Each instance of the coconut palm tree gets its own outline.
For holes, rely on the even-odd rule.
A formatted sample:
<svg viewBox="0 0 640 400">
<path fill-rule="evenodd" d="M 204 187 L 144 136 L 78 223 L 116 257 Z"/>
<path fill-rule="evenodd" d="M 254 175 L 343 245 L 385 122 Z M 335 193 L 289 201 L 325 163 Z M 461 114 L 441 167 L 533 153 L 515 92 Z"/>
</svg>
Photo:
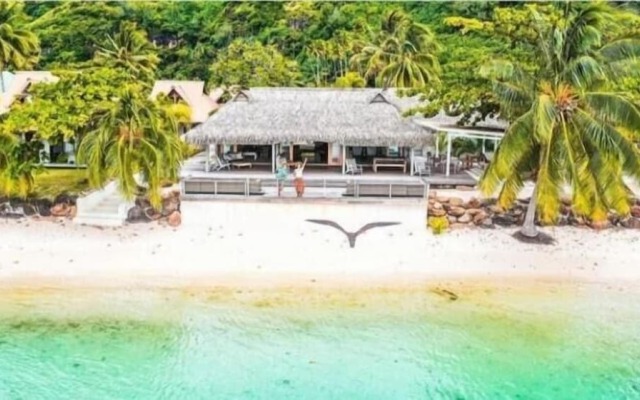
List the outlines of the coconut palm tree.
<svg viewBox="0 0 640 400">
<path fill-rule="evenodd" d="M 108 35 L 105 45 L 98 48 L 95 57 L 97 62 L 108 63 L 114 66 L 122 68 L 131 72 L 133 77 L 148 80 L 152 79 L 156 68 L 159 62 L 154 45 L 147 38 L 146 31 L 138 29 L 136 23 L 126 22 L 122 22 L 118 31 L 115 36 Z"/>
<path fill-rule="evenodd" d="M 6 91 L 3 73 L 7 68 L 15 68 L 17 69 L 29 67 L 37 61 L 37 56 L 39 52 L 39 43 L 37 37 L 31 32 L 25 29 L 19 27 L 18 18 L 18 3 L 2 2 L 0 6 L 0 86 L 1 92 Z"/>
<path fill-rule="evenodd" d="M 96 187 L 103 187 L 112 177 L 118 181 L 120 192 L 129 200 L 137 194 L 138 185 L 137 175 L 141 177 L 148 187 L 149 198 L 154 208 L 161 204 L 160 188 L 163 181 L 177 179 L 183 154 L 181 141 L 177 133 L 177 122 L 175 117 L 161 104 L 148 98 L 137 86 L 126 86 L 111 107 L 98 114 L 95 120 L 95 128 L 86 134 L 79 147 L 77 159 L 87 165 L 90 183 Z"/>
<path fill-rule="evenodd" d="M 635 143 L 640 139 L 640 111 L 624 94 L 612 91 L 610 83 L 615 79 L 628 73 L 629 67 L 640 53 L 640 41 L 638 37 L 628 37 L 602 44 L 603 33 L 617 11 L 604 3 L 566 4 L 563 18 L 553 25 L 540 29 L 537 57 L 540 63 L 532 74 L 516 63 L 497 61 L 484 67 L 481 72 L 493 80 L 493 89 L 500 102 L 502 114 L 511 117 L 512 121 L 491 163 L 481 179 L 480 188 L 488 196 L 499 189 L 499 204 L 506 208 L 512 204 L 523 187 L 525 180 L 532 179 L 536 184 L 526 215 L 522 233 L 529 238 L 539 235 L 534 223 L 536 212 L 541 222 L 547 224 L 555 222 L 559 214 L 564 189 L 570 188 L 574 213 L 587 218 L 596 226 L 606 223 L 610 209 L 624 216 L 630 212 L 630 191 L 623 179 L 626 175 L 640 181 L 640 153 Z"/>
<path fill-rule="evenodd" d="M 426 25 L 416 23 L 407 15 L 403 12 L 395 10 L 387 13 L 381 25 L 379 32 L 370 34 L 373 40 L 362 48 L 360 52 L 352 57 L 352 64 L 361 68 L 365 71 L 365 78 L 375 79 L 377 85 L 388 87 L 423 87 L 430 83 L 437 83 L 440 69 L 436 53 L 439 48 L 434 36 Z"/>
</svg>

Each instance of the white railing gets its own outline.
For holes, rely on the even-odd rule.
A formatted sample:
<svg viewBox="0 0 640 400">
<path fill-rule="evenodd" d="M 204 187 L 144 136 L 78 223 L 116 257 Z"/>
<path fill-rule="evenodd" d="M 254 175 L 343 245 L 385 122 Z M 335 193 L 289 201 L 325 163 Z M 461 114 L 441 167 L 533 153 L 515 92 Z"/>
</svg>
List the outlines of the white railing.
<svg viewBox="0 0 640 400">
<path fill-rule="evenodd" d="M 394 196 L 394 187 L 422 186 L 422 198 L 428 197 L 429 184 L 422 179 L 411 182 L 365 179 L 360 179 L 357 177 L 352 177 L 347 179 L 315 178 L 305 178 L 305 188 L 322 188 L 323 197 L 327 197 L 327 189 L 342 189 L 347 190 L 353 186 L 353 197 L 357 198 L 360 197 L 362 186 L 388 187 L 385 193 L 378 196 L 391 198 L 401 196 L 399 195 Z M 243 195 L 248 198 L 251 194 L 252 185 L 264 185 L 268 187 L 277 187 L 277 181 L 273 178 L 262 179 L 258 178 L 203 178 L 186 178 L 181 181 L 180 188 L 181 195 L 208 195 L 219 196 L 219 184 L 241 184 L 243 189 L 233 193 L 222 193 L 225 194 Z M 196 183 L 213 183 L 213 192 L 200 193 L 187 192 L 186 185 L 191 182 Z M 283 187 L 294 187 L 293 180 L 286 180 Z"/>
</svg>

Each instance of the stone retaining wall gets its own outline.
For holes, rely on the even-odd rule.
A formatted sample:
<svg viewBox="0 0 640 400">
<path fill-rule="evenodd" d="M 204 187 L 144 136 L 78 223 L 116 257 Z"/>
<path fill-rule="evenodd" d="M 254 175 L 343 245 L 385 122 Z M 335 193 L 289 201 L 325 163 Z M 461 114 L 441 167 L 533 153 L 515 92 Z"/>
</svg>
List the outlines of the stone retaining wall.
<svg viewBox="0 0 640 400">
<path fill-rule="evenodd" d="M 497 226 L 506 227 L 518 226 L 523 224 L 529 200 L 519 200 L 508 210 L 504 210 L 496 204 L 496 199 L 480 199 L 472 198 L 468 201 L 455 197 L 439 196 L 435 191 L 429 194 L 427 209 L 427 217 L 444 217 L 448 220 L 450 229 L 455 229 L 474 226 L 488 228 L 492 228 Z M 598 224 L 594 224 L 584 218 L 574 214 L 569 201 L 563 201 L 561 213 L 557 226 L 581 226 L 602 229 L 613 227 L 640 229 L 640 200 L 636 200 L 632 207 L 630 216 L 624 217 L 611 213 L 607 222 Z"/>
</svg>

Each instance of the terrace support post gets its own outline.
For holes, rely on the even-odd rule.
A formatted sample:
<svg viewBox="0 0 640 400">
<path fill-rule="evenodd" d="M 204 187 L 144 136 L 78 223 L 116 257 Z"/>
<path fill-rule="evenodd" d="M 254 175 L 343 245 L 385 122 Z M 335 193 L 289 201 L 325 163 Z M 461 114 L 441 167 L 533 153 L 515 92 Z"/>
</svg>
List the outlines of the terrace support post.
<svg viewBox="0 0 640 400">
<path fill-rule="evenodd" d="M 346 172 L 346 144 L 343 144 L 342 149 L 342 174 L 344 175 Z"/>
<path fill-rule="evenodd" d="M 414 153 L 415 151 L 413 147 L 411 147 L 410 150 L 410 176 L 413 176 L 414 174 Z"/>
<path fill-rule="evenodd" d="M 277 151 L 277 146 L 274 142 L 274 144 L 272 144 L 272 173 L 275 173 L 276 169 Z"/>
<path fill-rule="evenodd" d="M 485 140 L 483 137 L 482 142 L 482 154 L 484 155 L 486 153 Z"/>
<path fill-rule="evenodd" d="M 450 132 L 447 132 L 447 147 L 446 168 L 446 174 L 445 174 L 447 177 L 450 176 L 450 169 L 451 155 L 452 143 L 451 136 Z"/>
<path fill-rule="evenodd" d="M 206 149 L 205 170 L 205 172 L 209 172 L 210 170 L 210 155 L 211 151 L 210 146 L 212 146 L 208 143 L 207 142 Z"/>
<path fill-rule="evenodd" d="M 439 155 L 439 141 L 438 134 L 436 134 L 435 137 L 435 156 L 438 157 Z"/>
</svg>

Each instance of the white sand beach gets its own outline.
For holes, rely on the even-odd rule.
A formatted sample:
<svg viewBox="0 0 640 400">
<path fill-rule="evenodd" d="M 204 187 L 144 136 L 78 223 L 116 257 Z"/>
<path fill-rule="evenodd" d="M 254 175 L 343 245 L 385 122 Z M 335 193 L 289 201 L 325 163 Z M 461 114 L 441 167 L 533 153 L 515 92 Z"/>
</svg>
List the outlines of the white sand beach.
<svg viewBox="0 0 640 400">
<path fill-rule="evenodd" d="M 621 281 L 640 284 L 640 232 L 628 230 L 597 231 L 565 227 L 544 230 L 558 240 L 553 247 L 520 243 L 511 237 L 512 229 L 469 229 L 452 231 L 437 237 L 426 230 L 424 203 L 417 201 L 395 201 L 391 203 L 356 204 L 288 199 L 279 201 L 184 201 L 182 207 L 184 224 L 176 229 L 152 223 L 102 229 L 75 225 L 69 221 L 0 220 L 0 286 L 78 284 L 82 287 L 160 285 L 273 285 L 299 283 L 322 285 L 351 285 L 381 283 L 392 284 L 429 282 L 440 279 L 507 279 L 581 281 Z M 351 232 L 367 223 L 379 221 L 398 221 L 400 225 L 373 229 L 358 237 L 355 248 L 349 248 L 346 236 L 333 228 L 305 222 L 309 218 L 333 220 Z"/>
</svg>

